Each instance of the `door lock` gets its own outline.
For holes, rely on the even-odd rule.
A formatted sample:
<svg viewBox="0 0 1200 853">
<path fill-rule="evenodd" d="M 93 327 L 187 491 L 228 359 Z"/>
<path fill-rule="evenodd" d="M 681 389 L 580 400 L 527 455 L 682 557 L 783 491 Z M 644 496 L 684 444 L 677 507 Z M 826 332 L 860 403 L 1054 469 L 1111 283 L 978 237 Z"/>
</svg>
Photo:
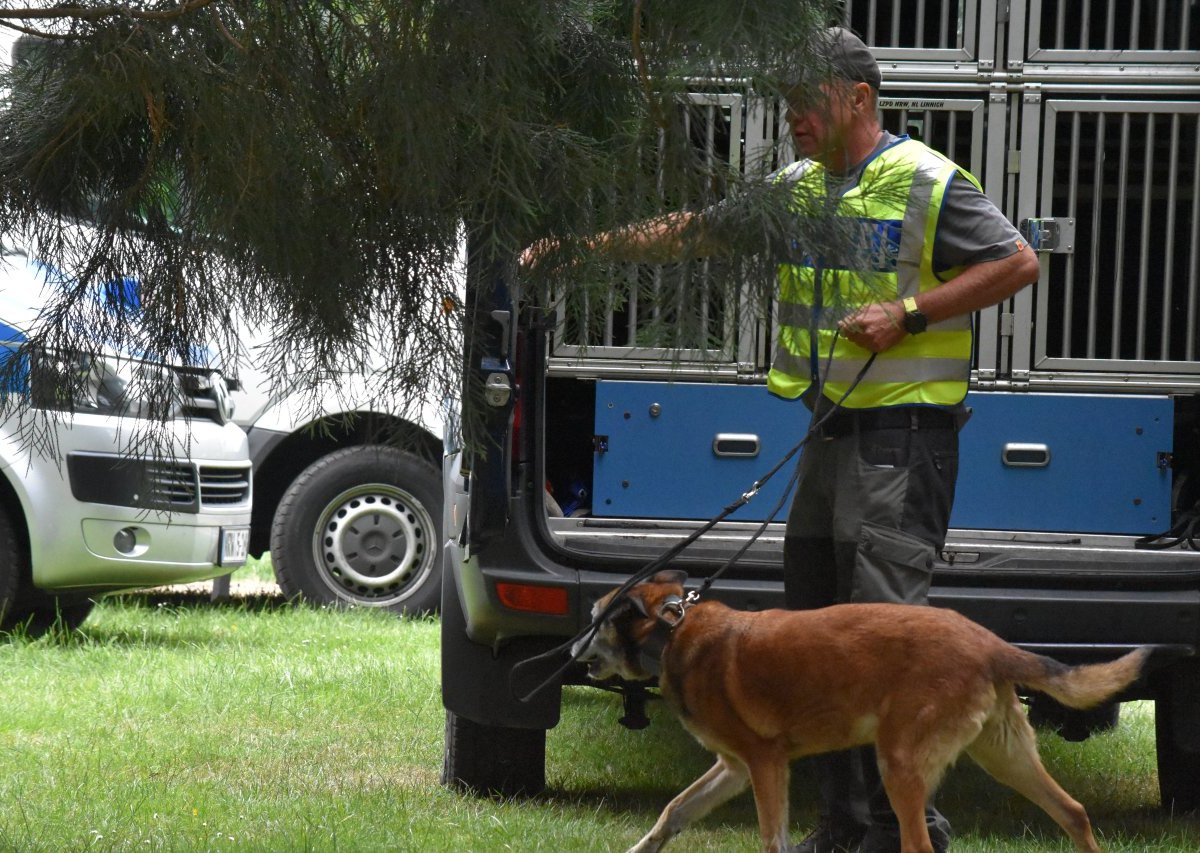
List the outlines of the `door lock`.
<svg viewBox="0 0 1200 853">
<path fill-rule="evenodd" d="M 509 377 L 502 373 L 491 373 L 486 377 L 484 389 L 484 400 L 490 406 L 499 408 L 508 405 L 512 395 L 512 386 Z"/>
</svg>

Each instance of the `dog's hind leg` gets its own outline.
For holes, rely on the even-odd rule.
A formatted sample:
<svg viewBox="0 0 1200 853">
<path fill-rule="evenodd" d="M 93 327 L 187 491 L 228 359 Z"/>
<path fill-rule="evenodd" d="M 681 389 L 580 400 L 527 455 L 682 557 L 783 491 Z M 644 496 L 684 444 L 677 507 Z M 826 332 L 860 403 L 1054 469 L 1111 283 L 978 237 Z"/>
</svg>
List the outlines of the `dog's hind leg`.
<svg viewBox="0 0 1200 853">
<path fill-rule="evenodd" d="M 1097 853 L 1100 849 L 1095 840 L 1087 814 L 1082 805 L 1069 796 L 1044 769 L 1037 752 L 1035 734 L 1026 717 L 1013 690 L 1009 688 L 1000 692 L 995 711 L 989 718 L 978 738 L 967 747 L 968 754 L 996 780 L 1012 788 L 1039 806 L 1067 832 L 1079 850 Z"/>
<path fill-rule="evenodd" d="M 926 807 L 928 798 L 939 782 L 946 767 L 961 751 L 964 744 L 977 734 L 980 724 L 969 719 L 953 720 L 944 718 L 918 719 L 916 726 L 906 722 L 898 726 L 894 720 L 884 723 L 877 734 L 876 751 L 880 773 L 888 799 L 898 820 L 902 853 L 934 853 L 926 817 Z"/>
<path fill-rule="evenodd" d="M 934 853 L 926 822 L 925 813 L 927 790 L 922 773 L 911 763 L 899 759 L 896 754 L 886 757 L 882 750 L 878 750 L 881 775 L 887 796 L 899 823 L 902 853 Z"/>
<path fill-rule="evenodd" d="M 748 772 L 744 765 L 735 759 L 719 756 L 714 766 L 671 801 L 664 809 L 652 830 L 630 849 L 629 853 L 648 853 L 658 850 L 684 827 L 708 814 L 712 810 L 744 790 L 749 782 Z"/>
</svg>

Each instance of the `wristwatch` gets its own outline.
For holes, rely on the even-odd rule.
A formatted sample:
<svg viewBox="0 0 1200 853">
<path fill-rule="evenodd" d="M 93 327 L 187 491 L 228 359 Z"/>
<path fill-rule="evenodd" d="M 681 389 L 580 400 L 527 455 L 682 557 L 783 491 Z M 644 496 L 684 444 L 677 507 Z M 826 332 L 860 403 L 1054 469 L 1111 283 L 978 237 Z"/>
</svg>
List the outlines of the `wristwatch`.
<svg viewBox="0 0 1200 853">
<path fill-rule="evenodd" d="M 904 316 L 903 321 L 904 327 L 908 333 L 914 335 L 923 332 L 927 329 L 928 321 L 926 315 L 918 309 L 915 298 L 910 296 L 903 299 Z"/>
</svg>

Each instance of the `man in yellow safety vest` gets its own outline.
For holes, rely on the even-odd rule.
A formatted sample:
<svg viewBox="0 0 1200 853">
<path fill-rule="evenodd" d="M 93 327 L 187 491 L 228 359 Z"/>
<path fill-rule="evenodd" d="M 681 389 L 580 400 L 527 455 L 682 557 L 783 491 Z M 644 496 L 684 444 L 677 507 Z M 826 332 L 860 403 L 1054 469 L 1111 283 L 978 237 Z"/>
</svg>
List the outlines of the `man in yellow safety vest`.
<svg viewBox="0 0 1200 853">
<path fill-rule="evenodd" d="M 935 554 L 944 546 L 957 475 L 958 433 L 968 414 L 964 405 L 972 361 L 972 313 L 1007 299 L 1039 276 L 1039 260 L 968 172 L 916 140 L 883 131 L 877 114 L 881 72 L 869 48 L 845 28 L 825 30 L 819 53 L 828 61 L 817 78 L 787 88 L 788 120 L 799 161 L 771 176 L 773 181 L 793 187 L 797 216 L 819 204 L 845 224 L 851 238 L 838 257 L 788 256 L 778 267 L 776 346 L 768 379 L 769 391 L 787 399 L 801 399 L 823 423 L 804 449 L 796 492 L 786 525 L 784 553 L 785 598 L 790 608 L 811 608 L 846 602 L 927 603 Z M 899 851 L 899 830 L 882 788 L 873 749 L 865 748 L 817 758 L 822 804 L 820 824 L 796 849 L 804 853 L 848 850 L 869 853 Z M 703 212 L 684 211 L 590 238 L 589 245 L 617 258 L 652 262 L 723 249 L 721 236 Z M 930 804 L 926 817 L 935 850 L 947 849 L 949 824 Z M 536 263 L 553 241 L 533 245 L 521 256 L 523 266 Z"/>
</svg>

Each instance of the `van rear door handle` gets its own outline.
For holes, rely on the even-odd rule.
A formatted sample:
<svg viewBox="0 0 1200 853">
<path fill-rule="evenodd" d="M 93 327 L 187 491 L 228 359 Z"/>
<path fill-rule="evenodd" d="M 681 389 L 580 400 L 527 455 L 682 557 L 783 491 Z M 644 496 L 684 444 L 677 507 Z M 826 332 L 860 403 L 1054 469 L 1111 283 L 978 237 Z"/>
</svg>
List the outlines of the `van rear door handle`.
<svg viewBox="0 0 1200 853">
<path fill-rule="evenodd" d="M 719 457 L 744 457 L 748 458 L 758 456 L 760 451 L 760 441 L 757 434 L 721 433 L 715 436 L 712 445 L 714 454 Z"/>
<path fill-rule="evenodd" d="M 1021 443 L 1011 442 L 1005 444 L 1002 451 L 1002 461 L 1005 466 L 1012 467 L 1046 467 L 1050 464 L 1051 454 L 1048 445 L 1036 443 Z"/>
</svg>

